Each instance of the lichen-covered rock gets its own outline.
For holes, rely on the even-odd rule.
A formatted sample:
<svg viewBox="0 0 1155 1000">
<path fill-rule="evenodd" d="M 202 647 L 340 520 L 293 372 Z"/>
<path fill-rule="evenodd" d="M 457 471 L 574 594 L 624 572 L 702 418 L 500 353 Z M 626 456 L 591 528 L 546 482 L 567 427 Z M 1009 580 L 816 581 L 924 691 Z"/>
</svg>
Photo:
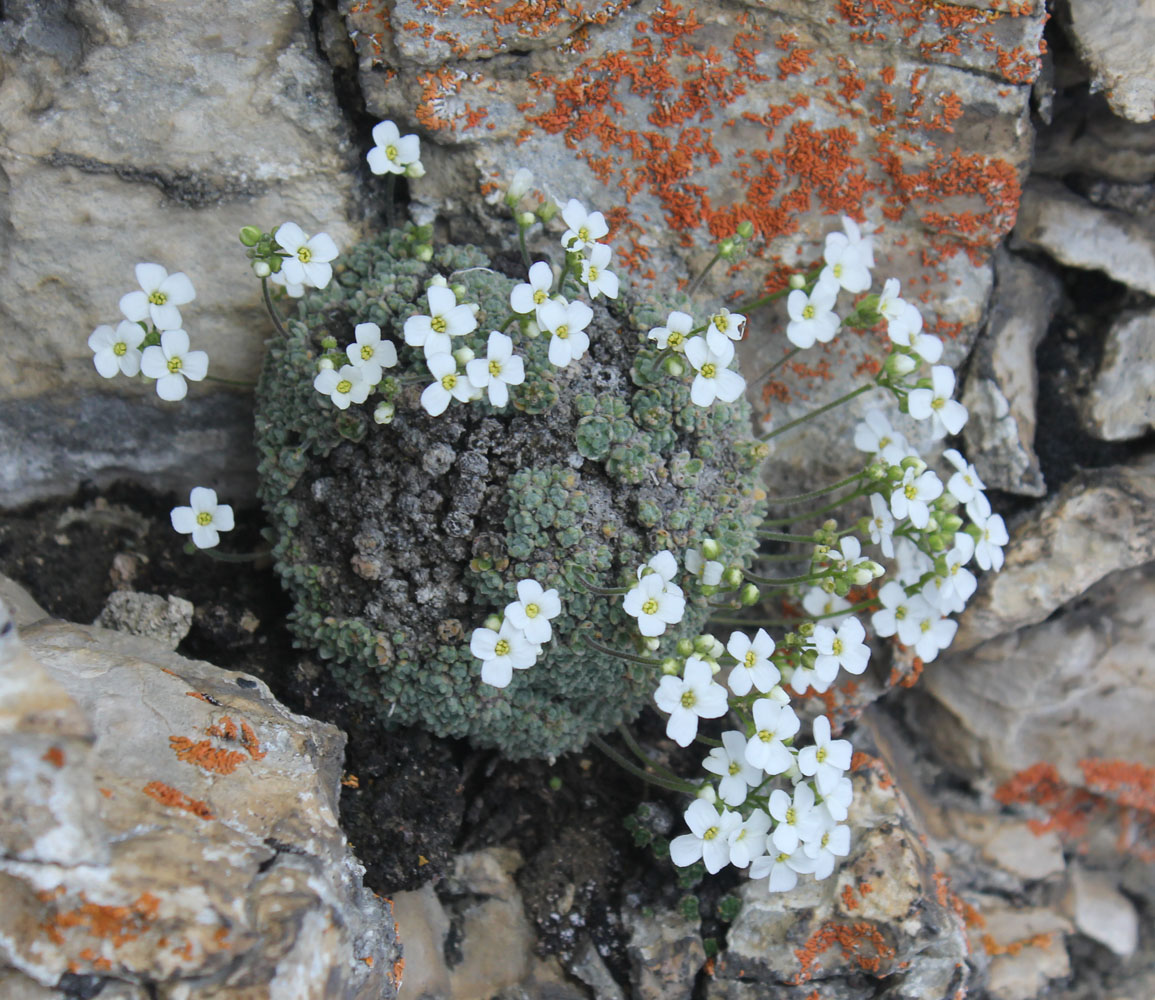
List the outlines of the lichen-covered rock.
<svg viewBox="0 0 1155 1000">
<path fill-rule="evenodd" d="M 412 258 L 413 233 L 407 229 L 366 242 L 343 259 L 333 284 L 305 299 L 286 339 L 272 342 L 261 381 L 257 427 L 262 494 L 277 534 L 275 556 L 281 576 L 296 602 L 291 624 L 302 641 L 317 648 L 350 693 L 396 723 L 419 723 L 440 734 L 464 736 L 517 757 L 568 751 L 635 714 L 657 686 L 654 666 L 598 653 L 582 636 L 619 648 L 632 649 L 635 626 L 615 599 L 592 595 L 581 580 L 615 587 L 660 550 L 682 554 L 706 536 L 717 539 L 728 563 L 743 563 L 752 551 L 761 498 L 753 472 L 765 450 L 748 438 L 749 411 L 742 401 L 702 408 L 689 401 L 689 380 L 656 373 L 643 331 L 660 321 L 655 310 L 595 307 L 589 355 L 562 370 L 547 363 L 547 337 L 518 339 L 526 366 L 526 381 L 511 391 L 511 406 L 498 410 L 483 401 L 456 404 L 434 419 L 417 402 L 429 376 L 419 350 L 403 346 L 400 329 L 407 317 L 426 311 L 425 288 L 436 273 L 465 286 L 463 301 L 479 303 L 478 330 L 460 340 L 482 356 L 490 329 L 506 325 L 513 280 L 490 268 L 483 254 L 470 247 L 446 247 L 427 264 Z M 562 609 L 541 659 L 502 691 L 484 683 L 468 645 L 471 631 L 515 598 L 516 582 L 531 577 L 561 593 Z M 375 322 L 400 345 L 401 365 L 382 387 L 397 399 L 396 417 L 389 426 L 376 426 L 368 405 L 339 412 L 312 385 L 323 336 L 350 343 L 355 323 Z M 690 603 L 677 635 L 698 633 L 710 610 L 700 595 Z"/>
</svg>

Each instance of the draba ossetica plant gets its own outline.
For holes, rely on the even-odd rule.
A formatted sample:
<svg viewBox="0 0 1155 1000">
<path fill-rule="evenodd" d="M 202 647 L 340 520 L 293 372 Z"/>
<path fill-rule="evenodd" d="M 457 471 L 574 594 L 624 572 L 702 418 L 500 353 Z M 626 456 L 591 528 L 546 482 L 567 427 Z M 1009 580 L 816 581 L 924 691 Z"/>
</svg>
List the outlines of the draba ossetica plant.
<svg viewBox="0 0 1155 1000">
<path fill-rule="evenodd" d="M 977 579 L 968 567 L 1000 569 L 1007 534 L 973 466 L 954 448 L 927 463 L 898 427 L 923 421 L 931 441 L 958 434 L 967 419 L 941 345 L 892 277 L 875 292 L 873 239 L 850 217 L 826 237 L 822 265 L 736 310 L 694 315 L 691 297 L 710 267 L 743 252 L 754 231 L 744 222 L 678 300 L 658 303 L 633 295 L 613 269 L 612 235 L 603 215 L 573 199 L 525 210 L 533 177 L 518 170 L 504 197 L 516 223 L 522 260 L 501 270 L 476 246 L 432 246 L 430 228 L 401 224 L 342 253 L 325 233 L 310 236 L 294 223 L 240 231 L 275 327 L 256 394 L 259 471 L 277 571 L 295 602 L 290 624 L 301 644 L 316 651 L 348 692 L 389 724 L 415 724 L 517 757 L 549 757 L 594 743 L 633 774 L 694 798 L 668 851 L 675 865 L 744 868 L 774 891 L 791 890 L 801 874 L 825 879 L 850 849 L 851 746 L 822 714 L 807 723 L 792 702 L 869 667 L 871 637 L 893 641 L 928 663 L 950 644 Z M 734 355 L 751 311 L 785 298 L 784 353 L 772 370 L 848 327 L 885 329 L 891 347 L 877 375 L 799 418 L 755 432 Z M 178 308 L 195 296 L 188 279 L 153 263 L 136 269 L 141 288 L 120 300 L 125 321 L 93 332 L 89 342 L 99 374 L 153 377 L 162 399 L 178 401 L 208 369 L 203 352 L 191 352 Z M 767 497 L 759 482 L 768 440 L 872 391 L 878 400 L 853 432 L 862 462 L 837 481 L 791 497 Z M 626 725 L 648 704 L 664 714 L 667 738 L 682 748 L 702 743 L 704 776 L 680 776 L 655 763 Z M 212 490 L 197 488 L 171 519 L 192 550 L 214 548 L 234 517 Z M 385 121 L 376 127 L 369 165 L 391 187 L 396 175 L 423 176 L 418 139 Z M 562 230 L 553 254 L 534 261 L 527 250 L 526 232 L 540 224 Z M 784 595 L 798 612 L 774 638 L 764 602 Z M 625 751 L 602 739 L 616 729 Z"/>
</svg>

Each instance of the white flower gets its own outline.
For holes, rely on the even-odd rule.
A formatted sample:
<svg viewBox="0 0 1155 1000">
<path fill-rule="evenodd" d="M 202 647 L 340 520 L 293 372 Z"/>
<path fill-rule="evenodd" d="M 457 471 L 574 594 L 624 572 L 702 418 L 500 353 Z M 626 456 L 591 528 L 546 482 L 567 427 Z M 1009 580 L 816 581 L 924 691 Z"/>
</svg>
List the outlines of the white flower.
<svg viewBox="0 0 1155 1000">
<path fill-rule="evenodd" d="M 888 335 L 893 343 L 912 350 L 923 359 L 933 365 L 942 357 L 943 345 L 940 339 L 923 331 L 923 318 L 920 311 L 914 305 L 906 304 L 902 314 L 898 320 L 888 325 Z"/>
<path fill-rule="evenodd" d="M 913 540 L 900 536 L 895 539 L 895 577 L 899 582 L 908 587 L 919 583 L 925 574 L 933 568 L 933 559 L 927 554 L 917 547 Z"/>
<path fill-rule="evenodd" d="M 910 601 L 901 583 L 891 579 L 879 589 L 878 597 L 883 607 L 872 614 L 871 621 L 875 633 L 882 637 L 889 637 L 898 634 L 900 625 L 907 620 L 910 612 Z M 900 638 L 906 644 L 913 645 L 913 637 L 908 644 Z"/>
<path fill-rule="evenodd" d="M 844 577 L 853 585 L 863 586 L 882 574 L 882 568 L 875 562 L 861 555 L 861 544 L 855 536 L 851 535 L 843 538 L 838 549 L 831 549 L 827 557 L 831 564 L 831 571 Z"/>
<path fill-rule="evenodd" d="M 504 688 L 510 683 L 513 669 L 526 669 L 535 663 L 538 650 L 510 620 L 506 618 L 498 631 L 482 627 L 475 629 L 471 636 L 470 649 L 472 655 L 482 661 L 482 682 L 498 688 Z"/>
<path fill-rule="evenodd" d="M 623 611 L 638 619 L 638 630 L 644 636 L 650 637 L 662 635 L 668 626 L 680 622 L 684 612 L 685 603 L 683 593 L 679 587 L 662 579 L 660 575 L 654 573 L 644 577 L 623 598 Z"/>
<path fill-rule="evenodd" d="M 883 553 L 887 558 L 894 558 L 894 551 L 893 534 L 895 527 L 895 521 L 888 508 L 886 500 L 881 494 L 874 493 L 870 496 L 871 512 L 871 517 L 868 523 L 868 528 L 871 542 L 880 546 Z"/>
<path fill-rule="evenodd" d="M 657 573 L 666 584 L 672 582 L 677 575 L 678 571 L 677 563 L 673 553 L 668 550 L 663 550 L 654 555 L 644 564 L 637 569 L 636 574 L 638 581 L 651 573 Z"/>
<path fill-rule="evenodd" d="M 898 465 L 907 454 L 908 446 L 904 436 L 892 428 L 888 419 L 880 410 L 872 409 L 865 414 L 863 420 L 856 425 L 854 435 L 854 444 L 858 450 L 876 455 L 889 465 Z"/>
<path fill-rule="evenodd" d="M 916 653 L 924 663 L 930 663 L 935 659 L 940 651 L 948 647 L 953 640 L 957 630 L 957 622 L 941 616 L 937 610 L 921 598 L 915 598 L 909 605 L 908 620 L 904 623 L 908 634 L 916 639 L 913 643 L 907 642 L 900 627 L 900 641 L 909 646 L 913 645 Z"/>
<path fill-rule="evenodd" d="M 194 487 L 190 494 L 190 506 L 180 506 L 172 509 L 170 516 L 172 526 L 178 533 L 191 535 L 193 544 L 198 548 L 213 548 L 219 543 L 219 532 L 232 530 L 234 526 L 234 514 L 230 505 L 218 504 L 216 491 L 208 488 Z"/>
<path fill-rule="evenodd" d="M 714 874 L 727 864 L 730 854 L 729 836 L 741 826 L 741 815 L 729 810 L 718 811 L 713 805 L 701 799 L 696 799 L 688 808 L 683 816 L 692 833 L 674 838 L 670 843 L 670 860 L 679 867 L 687 867 L 701 860 L 710 874 Z"/>
<path fill-rule="evenodd" d="M 506 201 L 511 207 L 529 192 L 534 180 L 534 175 L 530 169 L 522 167 L 516 170 L 508 186 L 506 194 Z"/>
<path fill-rule="evenodd" d="M 745 801 L 749 787 L 757 787 L 763 780 L 763 772 L 749 764 L 745 759 L 746 736 L 740 731 L 732 730 L 722 733 L 722 747 L 714 747 L 703 763 L 704 769 L 721 777 L 718 787 L 718 794 L 727 805 L 738 806 Z"/>
<path fill-rule="evenodd" d="M 286 294 L 294 298 L 300 298 L 305 294 L 306 286 L 300 283 L 289 283 L 282 272 L 277 272 L 269 275 L 268 279 L 272 284 L 277 285 L 285 289 Z"/>
<path fill-rule="evenodd" d="M 916 475 L 916 469 L 907 467 L 903 480 L 897 485 L 890 497 L 890 505 L 893 516 L 899 521 L 909 517 L 912 524 L 919 529 L 925 528 L 929 521 L 929 503 L 939 497 L 943 490 L 942 484 L 933 471 L 927 470 L 920 475 Z"/>
<path fill-rule="evenodd" d="M 466 371 L 471 383 L 480 388 L 487 388 L 489 401 L 494 407 L 505 407 L 509 398 L 508 386 L 522 384 L 525 378 L 523 359 L 513 355 L 513 343 L 511 338 L 498 331 L 491 331 L 487 342 L 487 358 L 470 360 L 466 365 Z"/>
<path fill-rule="evenodd" d="M 694 337 L 686 344 L 685 354 L 697 373 L 691 386 L 691 400 L 698 406 L 710 406 L 716 399 L 726 402 L 732 402 L 741 396 L 745 388 L 745 381 L 739 373 L 728 368 L 734 356 L 733 342 L 715 333 L 710 338 Z"/>
<path fill-rule="evenodd" d="M 701 584 L 707 586 L 717 586 L 721 583 L 721 579 L 725 568 L 721 562 L 714 560 L 706 560 L 699 549 L 688 549 L 685 554 L 684 559 L 686 570 L 698 579 Z"/>
<path fill-rule="evenodd" d="M 772 820 L 765 811 L 759 809 L 752 812 L 748 819 L 737 829 L 732 831 L 729 836 L 729 859 L 731 864 L 738 868 L 745 868 L 755 859 L 764 855 Z"/>
<path fill-rule="evenodd" d="M 582 203 L 571 198 L 562 211 L 562 217 L 568 228 L 561 238 L 561 246 L 572 252 L 579 252 L 589 247 L 597 246 L 597 241 L 608 234 L 608 226 L 603 214 L 599 212 L 587 213 Z"/>
<path fill-rule="evenodd" d="M 122 319 L 115 330 L 109 325 L 100 325 L 89 336 L 87 345 L 94 353 L 93 362 L 98 373 L 106 379 L 114 377 L 118 371 L 128 376 L 135 376 L 140 372 L 142 353 L 139 347 L 145 337 L 145 330 L 137 323 Z"/>
<path fill-rule="evenodd" d="M 768 878 L 768 892 L 788 892 L 796 887 L 798 874 L 809 874 L 815 870 L 815 862 L 805 854 L 803 849 L 800 847 L 792 853 L 780 851 L 757 858 L 752 862 L 749 874 L 752 879 Z"/>
<path fill-rule="evenodd" d="M 731 669 L 728 680 L 731 691 L 740 696 L 748 694 L 752 686 L 762 693 L 767 693 L 780 682 L 780 672 L 770 659 L 775 649 L 774 640 L 760 627 L 752 640 L 740 631 L 733 631 L 725 649 L 737 660 L 737 665 Z"/>
<path fill-rule="evenodd" d="M 802 604 L 806 613 L 810 618 L 827 620 L 830 625 L 837 628 L 848 616 L 836 614 L 851 607 L 850 601 L 833 593 L 828 594 L 820 586 L 812 586 L 803 597 Z"/>
<path fill-rule="evenodd" d="M 976 495 L 981 494 L 986 488 L 973 465 L 968 463 L 963 455 L 957 449 L 948 449 L 943 452 L 943 457 L 947 459 L 956 471 L 951 476 L 946 485 L 946 490 L 962 504 L 967 504 L 973 501 Z"/>
<path fill-rule="evenodd" d="M 135 269 L 136 278 L 142 290 L 128 293 L 120 299 L 119 306 L 125 317 L 134 322 L 150 320 L 157 329 L 162 331 L 179 329 L 182 325 L 181 314 L 177 307 L 193 300 L 196 294 L 191 281 L 182 271 L 170 275 L 162 265 L 150 263 L 138 263 Z"/>
<path fill-rule="evenodd" d="M 803 775 L 814 777 L 819 793 L 825 796 L 834 790 L 845 771 L 849 769 L 852 757 L 852 747 L 848 740 L 831 740 L 831 726 L 827 716 L 817 716 L 813 724 L 814 745 L 805 747 L 798 754 L 798 766 Z"/>
<path fill-rule="evenodd" d="M 435 380 L 423 390 L 420 401 L 423 408 L 432 416 L 438 416 L 445 411 L 451 399 L 455 398 L 462 402 L 467 402 L 472 397 L 475 387 L 466 374 L 460 372 L 457 367 L 457 362 L 451 354 L 441 353 L 426 358 L 426 365 Z"/>
<path fill-rule="evenodd" d="M 818 653 L 813 669 L 821 680 L 828 684 L 834 680 L 840 667 L 850 673 L 858 675 L 865 671 L 869 657 L 869 648 L 864 644 L 865 630 L 856 617 L 848 617 L 837 631 L 825 625 L 815 625 L 813 644 Z"/>
<path fill-rule="evenodd" d="M 367 159 L 371 172 L 378 175 L 387 174 L 406 174 L 408 166 L 419 162 L 420 152 L 419 138 L 413 134 L 401 136 L 397 127 L 392 121 L 385 120 L 377 124 L 371 132 L 375 146 L 367 153 Z"/>
<path fill-rule="evenodd" d="M 799 731 L 800 723 L 791 707 L 766 698 L 756 700 L 752 708 L 755 730 L 748 741 L 745 753 L 746 759 L 752 766 L 761 768 L 771 775 L 784 774 L 794 764 L 794 755 L 785 745 L 783 741 L 790 739 Z"/>
<path fill-rule="evenodd" d="M 652 328 L 647 335 L 648 339 L 656 341 L 660 349 L 664 350 L 668 348 L 673 351 L 683 354 L 693 326 L 693 320 L 690 315 L 679 311 L 672 311 L 667 318 L 666 326 Z"/>
<path fill-rule="evenodd" d="M 711 333 L 721 334 L 731 340 L 738 341 L 742 339 L 746 318 L 744 314 L 731 313 L 727 308 L 722 308 L 710 317 L 707 335 L 708 341 Z"/>
<path fill-rule="evenodd" d="M 520 315 L 537 314 L 549 300 L 554 278 L 552 269 L 547 262 L 537 261 L 530 268 L 528 273 L 529 281 L 515 286 L 510 293 L 510 304 L 513 312 Z"/>
<path fill-rule="evenodd" d="M 619 278 L 608 269 L 611 256 L 610 247 L 598 244 L 591 249 L 588 259 L 583 260 L 581 264 L 581 280 L 587 287 L 591 298 L 595 298 L 600 294 L 604 294 L 608 298 L 616 299 L 619 291 Z"/>
<path fill-rule="evenodd" d="M 363 323 L 355 326 L 354 334 L 356 343 L 349 345 L 346 350 L 347 357 L 352 365 L 360 369 L 365 380 L 370 386 L 375 386 L 382 381 L 384 368 L 392 367 L 397 364 L 398 358 L 395 345 L 389 341 L 382 341 L 380 327 L 374 323 Z"/>
<path fill-rule="evenodd" d="M 955 545 L 942 558 L 945 564 L 945 575 L 935 577 L 931 584 L 934 596 L 933 601 L 924 591 L 924 596 L 943 613 L 961 613 L 978 585 L 973 574 L 964 565 L 969 562 L 975 551 L 975 541 L 969 534 L 960 532 L 955 534 Z"/>
<path fill-rule="evenodd" d="M 538 322 L 551 336 L 548 355 L 551 363 L 556 367 L 566 367 L 570 362 L 582 358 L 589 345 L 589 337 L 584 331 L 593 318 L 593 312 L 588 305 L 579 301 L 570 302 L 554 299 L 542 306 L 538 312 Z"/>
<path fill-rule="evenodd" d="M 325 232 L 309 238 L 297 224 L 286 221 L 274 233 L 276 243 L 290 255 L 282 261 L 281 271 L 287 284 L 297 284 L 325 288 L 330 282 L 333 268 L 329 262 L 336 258 L 338 251 L 334 242 Z"/>
<path fill-rule="evenodd" d="M 557 589 L 544 590 L 540 583 L 532 579 L 518 581 L 517 588 L 518 600 L 507 605 L 505 612 L 505 619 L 511 622 L 515 628 L 520 629 L 531 643 L 538 644 L 549 642 L 552 637 L 552 628 L 550 620 L 560 613 L 561 605 Z"/>
<path fill-rule="evenodd" d="M 932 437 L 937 440 L 949 434 L 958 434 L 966 423 L 967 413 L 965 406 L 951 398 L 955 388 L 955 374 L 949 366 L 937 365 L 932 368 L 932 388 L 911 389 L 907 399 L 909 415 L 917 420 L 930 418 L 932 422 Z"/>
<path fill-rule="evenodd" d="M 798 348 L 809 348 L 816 342 L 826 343 L 832 340 L 839 328 L 841 321 L 832 310 L 840 287 L 833 281 L 825 281 L 820 278 L 809 296 L 802 288 L 791 291 L 787 300 L 787 310 L 791 320 L 787 326 L 787 338 Z"/>
<path fill-rule="evenodd" d="M 1008 542 L 1009 538 L 1003 518 L 996 513 L 984 518 L 976 518 L 972 515 L 972 519 L 981 532 L 981 536 L 975 546 L 975 561 L 983 570 L 1001 570 L 1004 562 L 1004 555 L 1002 549 Z"/>
<path fill-rule="evenodd" d="M 810 839 L 821 822 L 821 815 L 815 812 L 815 794 L 809 783 L 801 782 L 794 790 L 793 798 L 781 788 L 772 791 L 769 798 L 768 811 L 777 822 L 771 839 L 774 846 L 778 851 L 793 853 L 802 841 Z"/>
<path fill-rule="evenodd" d="M 696 736 L 699 718 L 718 718 L 724 715 L 729 707 L 726 690 L 713 680 L 713 672 L 709 663 L 697 656 L 691 656 L 686 661 L 682 678 L 664 674 L 653 697 L 660 710 L 669 714 L 666 730 L 667 736 L 683 747 L 688 746 Z"/>
<path fill-rule="evenodd" d="M 828 234 L 825 241 L 824 258 L 827 264 L 819 278 L 829 275 L 844 289 L 853 293 L 865 291 L 871 286 L 870 268 L 874 266 L 873 250 L 871 237 L 862 237 L 858 226 L 853 219 L 843 215 L 842 222 L 845 232 Z"/>
<path fill-rule="evenodd" d="M 832 874 L 836 859 L 848 856 L 850 846 L 850 829 L 844 825 L 837 825 L 822 831 L 819 837 L 803 845 L 803 852 L 815 862 L 814 878 L 820 881 Z"/>
<path fill-rule="evenodd" d="M 166 401 L 176 401 L 184 398 L 187 393 L 186 378 L 196 382 L 204 379 L 208 369 L 208 354 L 203 351 L 190 351 L 189 335 L 180 328 L 161 332 L 161 344 L 146 347 L 142 353 L 140 370 L 145 376 L 155 379 L 158 396 Z"/>
<path fill-rule="evenodd" d="M 365 376 L 364 368 L 352 365 L 343 365 L 339 371 L 330 368 L 321 370 L 314 379 L 314 387 L 317 391 L 329 396 L 334 404 L 340 409 L 345 410 L 353 403 L 364 403 L 373 387 Z"/>
<path fill-rule="evenodd" d="M 849 777 L 843 775 L 829 793 L 824 796 L 821 807 L 830 821 L 830 825 L 842 822 L 847 819 L 849 807 L 853 799 L 853 783 Z"/>
<path fill-rule="evenodd" d="M 452 353 L 452 337 L 465 335 L 474 331 L 478 324 L 473 308 L 468 304 L 457 305 L 456 295 L 450 288 L 431 284 L 426 293 L 431 315 L 415 315 L 408 318 L 403 327 L 405 343 L 410 346 L 423 347 L 427 361 L 434 355 Z"/>
</svg>

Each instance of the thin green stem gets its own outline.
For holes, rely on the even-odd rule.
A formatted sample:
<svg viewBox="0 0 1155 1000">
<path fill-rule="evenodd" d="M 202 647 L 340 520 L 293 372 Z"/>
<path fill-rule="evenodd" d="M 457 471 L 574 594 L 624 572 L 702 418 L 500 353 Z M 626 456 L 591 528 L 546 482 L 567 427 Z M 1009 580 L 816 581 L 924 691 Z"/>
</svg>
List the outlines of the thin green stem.
<svg viewBox="0 0 1155 1000">
<path fill-rule="evenodd" d="M 776 497 L 768 498 L 767 503 L 772 506 L 783 505 L 788 505 L 817 498 L 848 485 L 860 479 L 865 475 L 865 471 L 860 471 L 833 484 L 807 493 L 785 497 Z"/>
<path fill-rule="evenodd" d="M 627 746 L 642 763 L 644 768 L 652 768 L 657 775 L 673 783 L 679 783 L 683 780 L 667 767 L 651 759 L 645 752 L 626 725 L 622 723 L 616 730 Z"/>
<path fill-rule="evenodd" d="M 740 304 L 737 308 L 743 312 L 759 308 L 787 295 L 793 290 L 790 286 L 748 302 Z M 818 277 L 821 272 L 821 267 L 807 274 L 805 279 L 807 286 Z"/>
<path fill-rule="evenodd" d="M 711 270 L 721 257 L 721 253 L 719 250 L 712 258 L 701 273 L 697 276 L 691 284 L 686 293 L 688 298 L 692 298 L 695 293 Z"/>
<path fill-rule="evenodd" d="M 800 351 L 800 348 L 795 347 L 787 353 L 780 359 L 763 372 L 752 381 L 750 385 L 755 385 L 767 378 L 785 364 Z"/>
<path fill-rule="evenodd" d="M 385 206 L 387 227 L 391 229 L 395 227 L 395 211 L 394 200 L 395 176 L 391 173 L 386 176 L 385 195 Z"/>
<path fill-rule="evenodd" d="M 580 583 L 588 590 L 600 596 L 620 596 L 629 593 L 632 587 L 606 588 L 593 583 L 582 573 L 575 569 L 574 572 Z"/>
<path fill-rule="evenodd" d="M 802 416 L 760 436 L 759 440 L 765 442 L 828 411 L 833 409 L 876 387 L 875 383 L 871 382 L 861 386 L 842 396 L 830 402 L 807 413 Z"/>
<path fill-rule="evenodd" d="M 649 666 L 661 666 L 662 661 L 654 658 L 641 656 L 624 652 L 602 644 L 583 634 L 581 640 L 594 649 L 604 654 L 614 656 L 631 662 Z"/>
<path fill-rule="evenodd" d="M 804 535 L 770 531 L 766 531 L 756 530 L 755 533 L 758 537 L 766 541 L 813 543 L 814 539 L 813 535 Z"/>
<path fill-rule="evenodd" d="M 284 338 L 288 339 L 288 335 L 273 301 L 270 292 L 268 278 L 261 278 L 264 301 L 268 312 L 278 333 Z"/>
<path fill-rule="evenodd" d="M 746 571 L 745 575 L 746 579 L 760 586 L 781 587 L 816 581 L 824 578 L 831 574 L 827 571 L 813 573 L 792 577 L 775 579 L 759 576 Z"/>
<path fill-rule="evenodd" d="M 531 266 L 531 262 L 526 241 L 526 228 L 521 226 L 519 222 L 518 227 L 518 237 L 521 254 L 525 265 L 527 269 Z"/>
<path fill-rule="evenodd" d="M 698 791 L 698 787 L 686 782 L 679 782 L 675 783 L 650 773 L 638 767 L 612 747 L 602 737 L 594 735 L 590 740 L 603 753 L 626 771 L 646 782 L 669 790 L 694 795 Z"/>
<path fill-rule="evenodd" d="M 835 509 L 845 503 L 868 494 L 870 490 L 860 488 L 846 495 L 831 502 L 816 510 L 802 513 L 791 517 L 765 520 L 761 523 L 773 525 L 788 525 L 812 517 L 816 517 Z"/>
<path fill-rule="evenodd" d="M 206 374 L 204 377 L 205 380 L 223 384 L 246 388 L 255 388 L 257 383 L 245 380 L 235 380 Z"/>
</svg>

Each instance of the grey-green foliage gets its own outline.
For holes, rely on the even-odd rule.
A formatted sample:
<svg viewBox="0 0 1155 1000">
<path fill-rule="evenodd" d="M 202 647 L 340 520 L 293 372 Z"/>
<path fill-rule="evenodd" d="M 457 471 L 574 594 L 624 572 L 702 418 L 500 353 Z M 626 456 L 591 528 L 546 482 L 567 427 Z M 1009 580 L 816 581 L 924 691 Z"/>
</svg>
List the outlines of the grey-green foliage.
<svg viewBox="0 0 1155 1000">
<path fill-rule="evenodd" d="M 748 561 L 761 508 L 754 474 L 760 447 L 747 437 L 750 412 L 744 402 L 701 408 L 690 403 L 688 378 L 651 372 L 657 352 L 647 347 L 643 331 L 665 319 L 654 307 L 596 306 L 589 354 L 561 371 L 549 366 L 547 337 L 515 336 L 515 350 L 526 359 L 527 378 L 500 412 L 485 402 L 455 403 L 436 419 L 419 407 L 420 391 L 429 379 L 420 351 L 403 346 L 404 319 L 428 310 L 423 292 L 437 273 L 469 289 L 464 300 L 480 303 L 478 331 L 463 340 L 482 357 L 490 329 L 506 323 L 512 279 L 496 272 L 476 247 L 446 247 L 427 264 L 410 257 L 411 233 L 393 231 L 354 248 L 338 262 L 329 288 L 308 293 L 287 325 L 290 338 L 271 342 L 258 392 L 257 432 L 262 495 L 277 537 L 274 553 L 279 574 L 295 601 L 291 624 L 299 640 L 329 661 L 334 675 L 352 696 L 376 708 L 384 724 L 412 724 L 500 749 L 512 758 L 570 751 L 637 714 L 657 685 L 654 668 L 594 652 L 581 637 L 592 633 L 604 644 L 635 651 L 635 623 L 621 611 L 621 599 L 594 596 L 580 585 L 579 573 L 605 586 L 618 586 L 652 555 L 668 548 L 679 558 L 706 537 L 718 539 L 730 564 Z M 376 399 L 342 412 L 312 387 L 323 337 L 333 336 L 341 347 L 352 342 L 354 324 L 372 321 L 398 345 L 402 363 L 389 374 L 419 373 L 420 383 L 383 386 L 397 393 L 394 423 L 378 427 L 371 418 Z M 468 644 L 473 630 L 515 598 L 516 582 L 528 576 L 560 591 L 563 609 L 541 658 L 500 691 L 483 683 Z M 706 601 L 682 578 L 689 605 L 684 621 L 666 640 L 699 633 L 708 615 Z"/>
</svg>

